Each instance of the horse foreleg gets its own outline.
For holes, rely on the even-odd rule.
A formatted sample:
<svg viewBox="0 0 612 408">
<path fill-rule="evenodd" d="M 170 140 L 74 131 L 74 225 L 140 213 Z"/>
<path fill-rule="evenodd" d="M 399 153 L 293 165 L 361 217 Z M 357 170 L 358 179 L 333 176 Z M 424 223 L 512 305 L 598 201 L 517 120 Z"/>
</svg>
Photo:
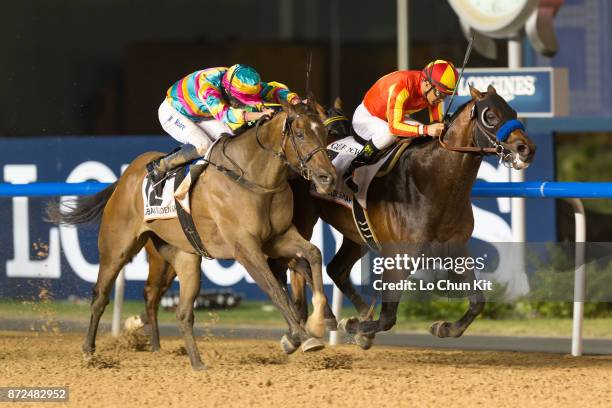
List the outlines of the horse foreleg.
<svg viewBox="0 0 612 408">
<path fill-rule="evenodd" d="M 319 340 L 310 337 L 306 331 L 299 323 L 299 319 L 296 312 L 291 303 L 287 292 L 278 281 L 274 274 L 270 269 L 265 256 L 261 250 L 261 246 L 256 240 L 243 237 L 236 243 L 235 248 L 234 258 L 244 266 L 250 275 L 264 292 L 268 295 L 271 300 L 278 308 L 289 325 L 289 336 L 284 336 L 280 343 L 285 352 L 290 353 L 294 351 L 301 343 L 303 351 L 313 351 L 323 348 L 324 344 Z M 278 255 L 279 259 L 284 255 Z"/>
<path fill-rule="evenodd" d="M 275 259 L 269 258 L 268 261 L 270 268 L 282 286 L 287 290 L 287 269 L 289 268 L 291 276 L 291 290 L 293 305 L 298 315 L 300 324 L 305 324 L 308 317 L 308 308 L 305 295 L 305 279 L 291 266 L 289 266 L 289 261 L 285 258 L 281 258 Z"/>
<path fill-rule="evenodd" d="M 306 297 L 306 288 L 304 283 L 306 282 L 313 287 L 313 279 L 312 272 L 308 263 L 304 258 L 297 258 L 290 261 L 289 265 L 292 271 L 292 287 L 294 291 L 294 304 L 296 304 L 301 314 L 300 317 L 303 318 L 302 322 L 306 322 L 308 315 L 308 309 Z M 338 324 L 337 320 L 328 302 L 325 303 L 324 310 L 324 317 L 326 328 L 331 331 L 337 330 Z"/>
<path fill-rule="evenodd" d="M 397 312 L 402 292 L 397 290 L 390 290 L 382 293 L 381 309 L 377 320 L 367 320 L 361 321 L 355 339 L 356 343 L 363 349 L 367 349 L 371 347 L 373 338 L 377 332 L 390 330 L 395 324 L 397 319 Z M 385 270 L 383 274 L 383 282 L 397 282 L 404 278 L 405 274 L 401 271 L 391 270 Z"/>
<path fill-rule="evenodd" d="M 313 311 L 308 320 L 306 326 L 309 333 L 316 337 L 323 337 L 325 333 L 325 307 L 328 302 L 323 289 L 322 272 L 322 257 L 319 249 L 302 237 L 293 225 L 287 231 L 272 240 L 266 245 L 265 249 L 269 256 L 274 257 L 301 258 L 305 259 L 309 264 L 311 272 L 313 297 L 312 296 Z"/>
<path fill-rule="evenodd" d="M 306 279 L 297 271 L 294 269 L 290 269 L 291 283 L 291 289 L 294 306 L 295 306 L 299 316 L 301 324 L 305 324 L 307 320 L 308 316 L 308 305 L 306 295 Z"/>
<path fill-rule="evenodd" d="M 365 318 L 369 311 L 369 306 L 364 300 L 352 284 L 350 279 L 350 275 L 353 265 L 360 259 L 364 252 L 361 246 L 347 239 L 344 239 L 340 248 L 327 267 L 327 272 L 336 285 L 351 302 L 357 310 L 361 318 Z"/>
</svg>

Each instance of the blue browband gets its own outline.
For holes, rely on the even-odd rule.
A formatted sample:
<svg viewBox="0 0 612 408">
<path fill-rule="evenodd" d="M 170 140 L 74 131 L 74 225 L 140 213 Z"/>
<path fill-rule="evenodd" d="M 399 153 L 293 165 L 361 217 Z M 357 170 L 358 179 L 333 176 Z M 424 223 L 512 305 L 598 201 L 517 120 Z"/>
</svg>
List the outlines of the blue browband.
<svg viewBox="0 0 612 408">
<path fill-rule="evenodd" d="M 499 141 L 504 142 L 514 130 L 520 129 L 521 130 L 525 130 L 523 123 L 516 119 L 513 119 L 508 121 L 501 126 L 496 133 L 496 136 Z"/>
</svg>

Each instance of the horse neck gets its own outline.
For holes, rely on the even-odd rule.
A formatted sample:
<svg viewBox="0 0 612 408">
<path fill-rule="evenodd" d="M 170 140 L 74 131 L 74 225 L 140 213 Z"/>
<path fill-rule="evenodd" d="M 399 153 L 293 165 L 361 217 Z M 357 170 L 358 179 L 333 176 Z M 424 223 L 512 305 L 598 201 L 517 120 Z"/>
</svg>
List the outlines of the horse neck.
<svg viewBox="0 0 612 408">
<path fill-rule="evenodd" d="M 286 113 L 279 113 L 268 122 L 260 126 L 259 129 L 253 128 L 229 142 L 225 151 L 226 155 L 239 165 L 244 172 L 247 179 L 267 188 L 275 188 L 287 178 L 287 168 L 284 162 L 279 158 L 274 156 L 273 152 L 280 152 L 282 148 L 281 144 L 283 139 L 283 126 L 285 122 Z M 235 165 L 231 163 L 225 163 L 229 168 L 234 169 Z M 259 141 L 264 147 L 260 146 Z M 224 158 L 226 162 L 230 161 Z"/>
<path fill-rule="evenodd" d="M 455 198 L 469 194 L 477 176 L 478 170 L 482 161 L 482 156 L 478 154 L 457 152 L 448 150 L 442 147 L 437 139 L 425 146 L 412 152 L 417 155 L 409 160 L 403 160 L 401 173 L 406 175 L 406 188 L 410 184 L 415 183 L 420 191 L 427 191 L 429 196 Z M 455 120 L 453 125 L 446 134 L 444 140 L 450 147 L 473 146 L 472 137 L 473 125 L 470 121 L 470 111 L 471 105 L 467 105 Z"/>
</svg>

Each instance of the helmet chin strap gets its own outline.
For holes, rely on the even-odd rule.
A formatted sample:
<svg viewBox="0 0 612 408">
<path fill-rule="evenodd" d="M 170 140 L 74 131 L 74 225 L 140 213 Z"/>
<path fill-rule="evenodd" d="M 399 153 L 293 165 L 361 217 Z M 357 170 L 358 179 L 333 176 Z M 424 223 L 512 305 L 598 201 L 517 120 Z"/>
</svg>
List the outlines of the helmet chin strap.
<svg viewBox="0 0 612 408">
<path fill-rule="evenodd" d="M 428 96 L 430 92 L 434 89 L 434 85 L 430 82 L 425 79 L 423 80 L 424 82 L 426 81 L 430 84 L 430 88 L 424 93 L 424 96 L 428 104 L 431 105 L 429 102 Z"/>
</svg>

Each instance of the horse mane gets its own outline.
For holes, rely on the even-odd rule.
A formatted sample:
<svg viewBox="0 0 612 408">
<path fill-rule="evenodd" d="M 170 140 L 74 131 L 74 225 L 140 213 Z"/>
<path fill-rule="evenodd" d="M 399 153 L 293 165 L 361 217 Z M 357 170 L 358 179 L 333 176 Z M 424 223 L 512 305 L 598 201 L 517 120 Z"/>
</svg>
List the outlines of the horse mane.
<svg viewBox="0 0 612 408">
<path fill-rule="evenodd" d="M 465 108 L 472 100 L 472 99 L 469 100 L 459 106 L 453 113 L 449 118 L 449 122 L 453 122 L 457 117 Z"/>
<path fill-rule="evenodd" d="M 426 136 L 415 137 L 411 142 L 411 146 L 415 146 L 427 143 L 437 142 L 437 139 L 432 137 Z M 453 122 L 462 112 L 472 100 L 472 98 L 459 106 L 448 119 L 449 124 Z M 402 154 L 403 157 L 406 152 L 410 149 L 406 149 Z"/>
</svg>

